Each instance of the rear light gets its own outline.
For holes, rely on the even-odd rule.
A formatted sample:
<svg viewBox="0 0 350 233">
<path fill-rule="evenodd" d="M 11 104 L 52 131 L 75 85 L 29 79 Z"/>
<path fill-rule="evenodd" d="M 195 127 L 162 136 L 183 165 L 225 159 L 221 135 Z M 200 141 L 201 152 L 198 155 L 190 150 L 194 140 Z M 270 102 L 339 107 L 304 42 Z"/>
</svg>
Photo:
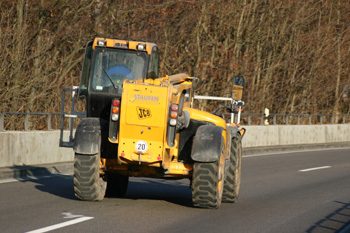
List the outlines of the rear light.
<svg viewBox="0 0 350 233">
<path fill-rule="evenodd" d="M 178 104 L 172 104 L 169 109 L 169 115 L 167 131 L 167 143 L 170 147 L 174 147 L 175 143 L 176 132 L 177 130 L 176 128 L 178 116 L 179 106 Z"/>
<path fill-rule="evenodd" d="M 175 118 L 176 119 L 178 115 L 177 112 L 171 112 L 171 118 Z"/>
<path fill-rule="evenodd" d="M 176 126 L 176 121 L 177 123 L 176 119 L 170 119 L 169 125 L 170 124 L 172 126 Z"/>
<path fill-rule="evenodd" d="M 177 104 L 172 104 L 170 109 L 171 109 L 170 115 L 170 119 L 169 124 L 172 126 L 176 126 L 178 114 L 178 112 L 177 112 L 179 108 Z"/>
<path fill-rule="evenodd" d="M 119 116 L 120 108 L 119 109 L 120 104 L 120 100 L 118 99 L 114 99 L 112 102 L 111 116 L 111 120 L 113 121 L 117 121 L 119 120 Z"/>
<path fill-rule="evenodd" d="M 114 114 L 118 114 L 119 112 L 119 107 L 114 107 L 113 106 L 112 111 Z"/>
<path fill-rule="evenodd" d="M 118 99 L 114 99 L 116 100 L 113 100 L 112 105 L 116 107 L 118 107 L 120 105 L 120 101 Z"/>
<path fill-rule="evenodd" d="M 118 121 L 119 117 L 119 115 L 117 114 L 112 114 L 112 118 L 111 116 L 112 121 Z"/>
<path fill-rule="evenodd" d="M 172 106 L 171 104 L 171 110 L 174 111 L 178 111 L 178 105 L 177 104 L 173 104 Z"/>
</svg>

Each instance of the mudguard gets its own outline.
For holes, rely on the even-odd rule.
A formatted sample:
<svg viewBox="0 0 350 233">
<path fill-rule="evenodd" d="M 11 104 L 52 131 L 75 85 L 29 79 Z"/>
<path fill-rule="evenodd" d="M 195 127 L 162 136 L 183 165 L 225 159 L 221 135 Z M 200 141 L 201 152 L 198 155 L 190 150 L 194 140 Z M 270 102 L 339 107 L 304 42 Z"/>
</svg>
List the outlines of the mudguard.
<svg viewBox="0 0 350 233">
<path fill-rule="evenodd" d="M 228 129 L 230 131 L 232 139 L 233 137 L 234 139 L 239 131 L 238 127 L 234 126 L 233 128 L 233 126 L 229 126 Z"/>
<path fill-rule="evenodd" d="M 98 118 L 86 118 L 81 121 L 76 130 L 74 141 L 73 149 L 75 153 L 84 154 L 95 154 L 99 152 L 101 143 L 101 128 L 100 119 Z"/>
<path fill-rule="evenodd" d="M 193 142 L 191 157 L 194 161 L 201 162 L 214 162 L 218 160 L 221 153 L 220 149 L 221 145 L 222 135 L 223 128 L 218 126 L 206 125 L 201 125 L 197 130 Z"/>
</svg>

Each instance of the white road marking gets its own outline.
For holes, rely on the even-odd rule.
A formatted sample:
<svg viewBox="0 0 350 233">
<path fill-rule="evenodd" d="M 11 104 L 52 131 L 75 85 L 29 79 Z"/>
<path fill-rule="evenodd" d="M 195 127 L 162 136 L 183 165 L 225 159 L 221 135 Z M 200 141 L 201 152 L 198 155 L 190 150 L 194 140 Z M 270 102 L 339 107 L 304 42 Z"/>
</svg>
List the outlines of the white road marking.
<svg viewBox="0 0 350 233">
<path fill-rule="evenodd" d="M 263 156 L 280 155 L 284 155 L 293 153 L 297 153 L 314 152 L 320 151 L 339 150 L 346 150 L 350 149 L 350 147 L 341 147 L 337 148 L 330 148 L 312 149 L 306 149 L 296 150 L 280 151 L 276 151 L 264 152 L 255 154 L 247 155 L 242 155 L 243 158 L 258 157 Z M 243 152 L 244 150 L 246 148 L 243 148 Z M 261 150 L 264 151 L 264 149 Z"/>
<path fill-rule="evenodd" d="M 305 172 L 317 170 L 322 169 L 330 168 L 332 166 L 321 166 L 323 167 L 319 167 L 304 169 L 298 171 L 302 172 Z"/>
<path fill-rule="evenodd" d="M 61 228 L 72 225 L 85 221 L 93 219 L 95 217 L 82 217 L 75 219 L 61 223 L 49 226 L 35 230 L 27 232 L 25 233 L 42 233 L 47 232 Z"/>
<path fill-rule="evenodd" d="M 74 218 L 85 217 L 82 215 L 73 215 L 72 213 L 68 212 L 63 212 L 62 215 L 64 215 L 64 218 Z"/>
</svg>

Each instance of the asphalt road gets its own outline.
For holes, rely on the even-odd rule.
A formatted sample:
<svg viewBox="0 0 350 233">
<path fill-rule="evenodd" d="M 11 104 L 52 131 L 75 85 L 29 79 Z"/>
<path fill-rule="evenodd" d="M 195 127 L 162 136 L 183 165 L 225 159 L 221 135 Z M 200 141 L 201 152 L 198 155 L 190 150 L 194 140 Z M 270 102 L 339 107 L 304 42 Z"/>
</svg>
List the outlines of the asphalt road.
<svg viewBox="0 0 350 233">
<path fill-rule="evenodd" d="M 350 149 L 336 149 L 293 153 L 262 155 L 244 157 L 243 162 L 240 198 L 236 204 L 224 204 L 217 210 L 198 209 L 191 206 L 191 192 L 188 180 L 167 180 L 136 178 L 131 178 L 126 198 L 106 198 L 101 202 L 84 202 L 75 200 L 73 193 L 73 185 L 72 176 L 62 175 L 53 177 L 0 183 L 0 232 L 43 232 L 55 229 L 54 232 L 172 232 L 309 232 L 339 232 L 350 220 Z"/>
</svg>

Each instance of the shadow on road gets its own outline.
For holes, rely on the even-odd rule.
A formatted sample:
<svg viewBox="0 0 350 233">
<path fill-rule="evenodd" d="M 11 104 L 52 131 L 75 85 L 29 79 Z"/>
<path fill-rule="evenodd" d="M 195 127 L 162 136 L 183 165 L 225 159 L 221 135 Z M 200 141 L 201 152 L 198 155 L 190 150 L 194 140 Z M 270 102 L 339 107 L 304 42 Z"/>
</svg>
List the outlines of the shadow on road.
<svg viewBox="0 0 350 233">
<path fill-rule="evenodd" d="M 187 207 L 192 207 L 192 199 L 191 189 L 189 186 L 190 181 L 188 179 L 172 180 L 145 178 L 136 178 L 132 177 L 129 181 L 127 192 L 123 199 L 139 200 L 140 199 L 159 200 Z M 76 200 L 73 189 L 74 185 L 72 175 L 62 175 L 62 168 L 33 166 L 19 166 L 17 167 L 11 167 L 13 177 L 21 182 L 32 182 L 37 184 L 36 188 L 41 191 L 44 192 L 67 199 Z M 121 197 L 112 197 L 106 196 L 106 198 L 111 198 L 116 199 Z"/>
<path fill-rule="evenodd" d="M 346 233 L 343 231 L 350 223 L 350 203 L 345 203 L 337 201 L 334 201 L 338 204 L 342 206 L 341 207 L 314 224 L 313 226 L 309 228 L 306 232 L 310 233 L 323 232 L 327 232 L 332 233 L 342 232 Z"/>
<path fill-rule="evenodd" d="M 64 175 L 58 175 L 54 176 L 49 178 L 51 179 L 42 179 L 30 180 L 30 182 L 32 182 L 37 183 L 36 188 L 41 191 L 44 192 L 63 198 L 72 200 L 76 200 L 73 190 L 73 178 L 72 176 Z"/>
<path fill-rule="evenodd" d="M 73 191 L 73 177 L 69 175 L 62 175 L 60 169 L 55 167 L 45 168 L 47 167 L 31 166 L 16 166 L 11 168 L 13 174 L 13 178 L 14 178 L 21 182 L 30 182 L 38 184 L 34 187 L 43 192 L 49 193 L 53 195 L 68 199 L 75 199 Z"/>
<path fill-rule="evenodd" d="M 191 190 L 189 187 L 189 180 L 185 179 L 179 180 L 165 180 L 161 179 L 139 178 L 130 178 L 128 189 L 126 195 L 122 198 L 136 200 L 140 199 L 159 200 L 163 200 L 174 204 L 192 208 L 192 197 Z"/>
</svg>

